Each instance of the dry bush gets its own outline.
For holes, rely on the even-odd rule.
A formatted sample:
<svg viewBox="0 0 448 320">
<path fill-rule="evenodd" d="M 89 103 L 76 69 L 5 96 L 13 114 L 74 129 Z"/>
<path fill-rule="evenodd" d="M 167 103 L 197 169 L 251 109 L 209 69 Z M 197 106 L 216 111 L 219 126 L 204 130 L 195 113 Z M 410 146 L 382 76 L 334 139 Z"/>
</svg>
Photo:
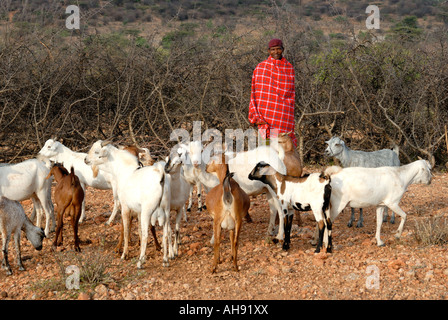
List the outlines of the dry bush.
<svg viewBox="0 0 448 320">
<path fill-rule="evenodd" d="M 448 218 L 440 216 L 438 217 L 433 217 L 416 220 L 414 228 L 414 235 L 417 241 L 421 244 L 425 246 L 434 245 L 443 245 L 448 243 Z"/>
</svg>

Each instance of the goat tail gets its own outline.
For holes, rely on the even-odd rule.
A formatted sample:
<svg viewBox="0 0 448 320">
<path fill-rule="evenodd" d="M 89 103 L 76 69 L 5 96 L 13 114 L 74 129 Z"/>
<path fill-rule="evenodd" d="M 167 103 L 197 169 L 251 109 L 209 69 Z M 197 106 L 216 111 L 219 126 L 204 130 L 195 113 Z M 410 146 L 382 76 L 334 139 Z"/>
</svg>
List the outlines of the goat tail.
<svg viewBox="0 0 448 320">
<path fill-rule="evenodd" d="M 72 165 L 70 169 L 71 184 L 72 186 L 76 186 L 76 177 L 74 172 L 74 168 Z"/>
<path fill-rule="evenodd" d="M 332 188 L 330 184 L 329 183 L 325 185 L 324 190 L 324 194 L 323 196 L 324 198 L 322 210 L 325 216 L 324 218 L 327 219 L 329 218 L 326 213 L 329 210 L 330 206 L 331 194 Z"/>
<path fill-rule="evenodd" d="M 162 171 L 160 183 L 162 192 L 161 195 L 158 206 L 159 208 L 164 197 L 165 181 L 165 173 L 162 169 Z"/>
<path fill-rule="evenodd" d="M 230 178 L 233 177 L 234 173 L 227 172 L 223 182 L 223 201 L 225 205 L 229 206 L 231 205 L 233 201 L 233 197 L 231 191 Z"/>
<path fill-rule="evenodd" d="M 327 176 L 331 176 L 340 172 L 343 169 L 339 166 L 331 166 L 327 168 L 326 168 L 324 172 L 324 175 Z"/>
</svg>

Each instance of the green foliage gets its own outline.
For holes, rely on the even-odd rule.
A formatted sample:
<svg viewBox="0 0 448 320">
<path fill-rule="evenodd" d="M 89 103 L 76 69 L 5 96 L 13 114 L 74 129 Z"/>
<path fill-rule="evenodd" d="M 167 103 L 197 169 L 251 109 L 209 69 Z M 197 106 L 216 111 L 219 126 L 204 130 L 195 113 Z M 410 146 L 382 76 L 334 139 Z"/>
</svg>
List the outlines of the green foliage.
<svg viewBox="0 0 448 320">
<path fill-rule="evenodd" d="M 398 38 L 405 41 L 413 41 L 418 39 L 422 34 L 423 30 L 419 27 L 418 22 L 416 16 L 407 16 L 397 23 L 391 28 L 391 33 L 394 38 Z"/>
<path fill-rule="evenodd" d="M 195 31 L 198 27 L 198 23 L 182 23 L 176 30 L 166 33 L 161 42 L 163 47 L 163 48 L 168 49 L 171 47 L 174 42 L 181 42 L 185 39 L 187 38 L 195 35 Z"/>
<path fill-rule="evenodd" d="M 338 48 L 334 48 L 327 52 L 322 52 L 313 56 L 311 59 L 311 63 L 316 67 L 316 71 L 314 75 L 315 80 L 319 83 L 326 83 L 334 80 L 342 76 L 342 74 L 347 68 L 346 60 L 347 52 L 346 50 Z"/>
</svg>

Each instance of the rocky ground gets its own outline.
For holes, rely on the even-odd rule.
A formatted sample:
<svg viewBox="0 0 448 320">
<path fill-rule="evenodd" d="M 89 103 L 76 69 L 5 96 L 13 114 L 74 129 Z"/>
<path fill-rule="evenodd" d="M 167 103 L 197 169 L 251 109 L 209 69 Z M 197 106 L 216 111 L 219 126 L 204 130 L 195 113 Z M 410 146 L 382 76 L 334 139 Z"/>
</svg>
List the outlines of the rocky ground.
<svg viewBox="0 0 448 320">
<path fill-rule="evenodd" d="M 53 252 L 51 248 L 52 238 L 46 239 L 42 252 L 35 251 L 27 240 L 22 235 L 22 253 L 26 271 L 20 271 L 16 268 L 14 247 L 10 243 L 10 260 L 14 274 L 9 277 L 0 269 L 0 298 L 16 300 L 65 300 L 69 299 L 120 300 L 204 300 L 244 300 L 351 299 L 447 299 L 448 262 L 446 245 L 425 245 L 417 240 L 416 222 L 446 214 L 448 203 L 448 174 L 436 173 L 431 186 L 412 185 L 402 200 L 402 208 L 409 214 L 401 240 L 396 240 L 393 236 L 398 225 L 384 224 L 381 232 L 386 247 L 377 247 L 374 238 L 376 224 L 374 209 L 365 209 L 364 228 L 348 228 L 349 209 L 345 210 L 337 219 L 333 228 L 334 253 L 328 254 L 314 254 L 314 248 L 310 243 L 314 229 L 312 213 L 302 213 L 302 225 L 298 226 L 295 218 L 291 239 L 291 249 L 286 252 L 282 250 L 281 245 L 272 243 L 266 234 L 269 217 L 267 204 L 263 195 L 253 199 L 250 211 L 253 223 L 244 223 L 241 234 L 238 259 L 240 271 L 234 273 L 230 259 L 230 245 L 227 232 L 221 246 L 222 260 L 217 273 L 212 274 L 210 270 L 213 254 L 209 241 L 212 234 L 212 220 L 206 212 L 197 213 L 195 205 L 187 221 L 182 222 L 182 244 L 179 257 L 171 261 L 170 267 L 162 267 L 162 253 L 154 249 L 152 237 L 147 250 L 147 261 L 143 270 L 137 270 L 136 265 L 139 250 L 137 224 L 133 222 L 130 256 L 129 260 L 123 262 L 113 250 L 118 240 L 120 220 L 111 226 L 104 225 L 113 206 L 111 192 L 92 189 L 87 190 L 87 220 L 79 226 L 82 253 L 74 253 L 72 231 L 67 218 L 64 227 L 64 245 Z M 79 289 L 69 289 L 73 284 L 65 271 L 69 265 L 77 265 L 82 275 Z M 23 203 L 26 213 L 31 213 L 31 203 L 27 200 Z M 161 231 L 158 227 L 158 237 L 161 242 Z"/>
</svg>

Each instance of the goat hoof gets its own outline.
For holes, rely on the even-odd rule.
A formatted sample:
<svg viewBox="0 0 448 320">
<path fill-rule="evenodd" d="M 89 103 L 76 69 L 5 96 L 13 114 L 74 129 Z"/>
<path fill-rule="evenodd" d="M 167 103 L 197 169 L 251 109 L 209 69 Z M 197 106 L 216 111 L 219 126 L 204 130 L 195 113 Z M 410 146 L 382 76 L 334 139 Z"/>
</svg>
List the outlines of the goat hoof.
<svg viewBox="0 0 448 320">
<path fill-rule="evenodd" d="M 276 244 L 279 243 L 279 239 L 275 238 L 273 238 L 271 239 L 272 243 Z"/>
<path fill-rule="evenodd" d="M 353 223 L 351 221 L 347 223 L 347 227 L 351 228 L 353 225 Z"/>
<path fill-rule="evenodd" d="M 291 244 L 284 242 L 282 248 L 285 252 L 286 251 L 290 249 L 290 245 Z"/>
<path fill-rule="evenodd" d="M 359 223 L 355 226 L 358 228 L 360 228 L 364 227 L 363 223 Z"/>
</svg>

